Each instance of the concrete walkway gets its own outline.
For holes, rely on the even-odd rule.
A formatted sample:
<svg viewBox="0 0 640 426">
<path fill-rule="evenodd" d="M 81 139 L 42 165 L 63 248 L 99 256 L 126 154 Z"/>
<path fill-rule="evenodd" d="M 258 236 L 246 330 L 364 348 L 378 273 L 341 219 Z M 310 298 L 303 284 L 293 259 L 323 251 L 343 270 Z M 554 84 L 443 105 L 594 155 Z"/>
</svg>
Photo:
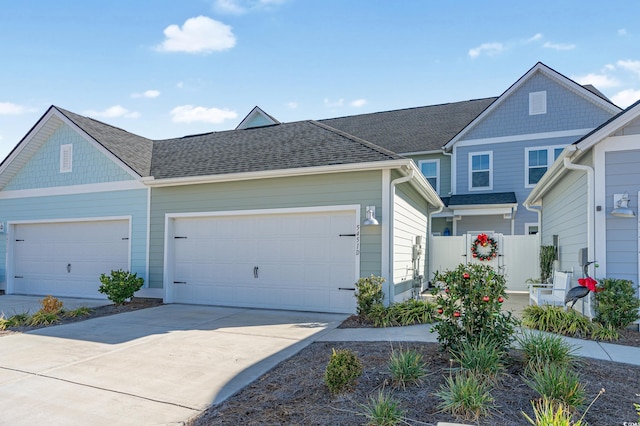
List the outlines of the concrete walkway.
<svg viewBox="0 0 640 426">
<path fill-rule="evenodd" d="M 433 325 L 415 325 L 406 327 L 372 328 L 334 329 L 319 337 L 316 341 L 403 341 L 426 342 L 437 342 L 437 333 L 432 331 Z M 564 337 L 562 338 L 573 347 L 577 356 L 640 366 L 640 348 L 595 341 Z M 534 330 L 527 330 L 527 332 L 540 333 Z"/>
</svg>

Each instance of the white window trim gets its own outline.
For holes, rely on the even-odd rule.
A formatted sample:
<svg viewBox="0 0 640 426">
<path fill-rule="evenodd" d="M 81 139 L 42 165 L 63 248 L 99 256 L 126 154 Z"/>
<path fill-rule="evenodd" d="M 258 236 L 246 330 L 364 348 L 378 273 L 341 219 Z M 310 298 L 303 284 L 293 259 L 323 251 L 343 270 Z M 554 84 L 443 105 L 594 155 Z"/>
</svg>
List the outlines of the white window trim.
<svg viewBox="0 0 640 426">
<path fill-rule="evenodd" d="M 529 147 L 525 148 L 524 159 L 524 187 L 529 189 L 535 187 L 537 183 L 529 183 L 529 152 L 534 151 L 547 150 L 547 157 L 548 161 L 551 161 L 547 165 L 547 171 L 555 161 L 554 157 L 554 153 L 555 149 L 564 149 L 567 145 L 553 145 L 549 146 Z"/>
<path fill-rule="evenodd" d="M 541 115 L 547 113 L 547 91 L 540 91 L 536 92 L 529 92 L 529 115 Z"/>
<path fill-rule="evenodd" d="M 73 144 L 64 144 L 60 146 L 60 173 L 67 173 L 72 171 L 73 157 Z"/>
<path fill-rule="evenodd" d="M 419 168 L 422 173 L 422 164 L 427 163 L 435 163 L 436 165 L 436 188 L 434 188 L 439 195 L 440 193 L 440 184 L 441 180 L 440 171 L 440 159 L 431 159 L 427 160 L 419 160 L 418 165 Z M 425 179 L 427 178 L 425 175 Z"/>
<path fill-rule="evenodd" d="M 468 191 L 480 191 L 493 190 L 493 151 L 483 151 L 479 152 L 468 152 Z M 478 156 L 481 155 L 489 155 L 489 186 L 483 187 L 473 187 L 472 184 L 473 183 L 472 178 L 473 171 L 472 168 L 472 160 L 474 156 Z"/>
<path fill-rule="evenodd" d="M 538 223 L 536 222 L 526 222 L 524 225 L 524 235 L 530 235 L 530 229 L 531 227 L 535 227 L 538 228 L 538 234 L 540 234 L 540 228 Z"/>
</svg>

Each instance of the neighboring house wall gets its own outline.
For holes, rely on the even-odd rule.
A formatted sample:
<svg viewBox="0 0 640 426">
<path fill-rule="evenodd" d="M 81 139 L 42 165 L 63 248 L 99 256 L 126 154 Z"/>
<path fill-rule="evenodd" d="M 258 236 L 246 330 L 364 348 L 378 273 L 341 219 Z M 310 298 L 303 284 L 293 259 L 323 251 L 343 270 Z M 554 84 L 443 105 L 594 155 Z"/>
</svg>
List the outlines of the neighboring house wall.
<svg viewBox="0 0 640 426">
<path fill-rule="evenodd" d="M 615 133 L 615 137 L 616 136 L 635 135 L 640 134 L 640 118 L 637 118 L 631 122 L 626 126 Z"/>
<path fill-rule="evenodd" d="M 456 235 L 462 235 L 470 232 L 483 231 L 491 231 L 507 235 L 511 234 L 511 219 L 504 219 L 503 215 L 489 215 L 487 216 L 465 216 L 461 219 L 456 221 Z"/>
<path fill-rule="evenodd" d="M 406 184 L 397 187 L 394 202 L 393 224 L 394 232 L 393 274 L 395 289 L 395 301 L 401 301 L 410 297 L 412 288 L 416 283 L 414 279 L 413 247 L 416 241 L 416 236 L 420 236 L 423 252 L 417 265 L 419 275 L 426 276 L 428 254 L 427 225 L 427 203 L 417 194 L 415 190 Z"/>
<path fill-rule="evenodd" d="M 559 235 L 559 270 L 573 272 L 572 283 L 582 276 L 578 258 L 578 253 L 580 249 L 588 246 L 587 221 L 587 176 L 585 172 L 579 171 L 570 171 L 546 193 L 543 199 L 544 210 L 542 215 L 541 240 L 541 245 L 553 245 L 553 235 Z"/>
<path fill-rule="evenodd" d="M 445 197 L 451 194 L 451 156 L 442 154 L 425 154 L 423 155 L 410 155 L 409 158 L 413 159 L 420 170 L 424 170 L 421 166 L 423 162 L 437 164 L 439 171 L 438 180 L 436 190 L 441 197 Z"/>
<path fill-rule="evenodd" d="M 304 207 L 344 205 L 361 204 L 361 224 L 365 217 L 366 206 L 376 206 L 376 213 L 378 220 L 384 221 L 388 218 L 381 217 L 382 207 L 382 171 L 373 171 L 281 178 L 277 178 L 219 183 L 153 188 L 151 200 L 152 210 L 150 233 L 150 285 L 156 289 L 163 286 L 165 214 L 172 213 L 209 212 Z M 365 226 L 361 228 L 360 255 L 360 276 L 381 275 L 381 259 L 382 255 L 381 236 L 382 226 Z"/>
</svg>

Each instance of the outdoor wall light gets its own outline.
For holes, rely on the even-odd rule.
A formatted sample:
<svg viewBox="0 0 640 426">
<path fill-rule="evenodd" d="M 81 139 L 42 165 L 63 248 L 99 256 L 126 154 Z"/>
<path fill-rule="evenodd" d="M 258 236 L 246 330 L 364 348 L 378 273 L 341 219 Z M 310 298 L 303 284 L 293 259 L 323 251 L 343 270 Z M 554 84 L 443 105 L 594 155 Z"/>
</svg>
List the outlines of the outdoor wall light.
<svg viewBox="0 0 640 426">
<path fill-rule="evenodd" d="M 379 225 L 379 222 L 376 220 L 375 215 L 375 206 L 367 206 L 366 209 L 366 217 L 364 221 L 363 220 L 363 225 Z"/>
<path fill-rule="evenodd" d="M 626 192 L 623 194 L 614 194 L 614 209 L 609 213 L 613 216 L 627 218 L 632 218 L 636 216 L 634 211 L 628 207 L 629 199 L 628 193 Z"/>
</svg>

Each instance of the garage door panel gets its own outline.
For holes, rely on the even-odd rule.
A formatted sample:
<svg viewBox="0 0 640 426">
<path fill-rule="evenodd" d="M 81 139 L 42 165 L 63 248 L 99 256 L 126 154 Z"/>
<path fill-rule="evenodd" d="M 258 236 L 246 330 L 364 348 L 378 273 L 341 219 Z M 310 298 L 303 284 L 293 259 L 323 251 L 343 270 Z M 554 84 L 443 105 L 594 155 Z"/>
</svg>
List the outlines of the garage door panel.
<svg viewBox="0 0 640 426">
<path fill-rule="evenodd" d="M 332 212 L 235 216 L 221 216 L 205 218 L 174 219 L 174 234 L 188 237 L 174 242 L 174 277 L 185 277 L 186 285 L 174 285 L 171 291 L 175 302 L 221 304 L 241 306 L 344 312 L 353 312 L 355 308 L 354 294 L 330 294 L 339 287 L 354 286 L 356 271 L 355 237 L 339 237 L 339 233 L 354 234 L 357 215 L 352 212 Z M 257 265 L 257 279 L 253 271 Z"/>
<path fill-rule="evenodd" d="M 16 293 L 40 295 L 47 294 L 81 297 L 105 297 L 98 292 L 100 274 L 109 272 L 113 269 L 129 269 L 129 222 L 125 220 L 99 221 L 23 224 L 14 225 L 13 258 L 13 279 L 12 292 Z"/>
</svg>

